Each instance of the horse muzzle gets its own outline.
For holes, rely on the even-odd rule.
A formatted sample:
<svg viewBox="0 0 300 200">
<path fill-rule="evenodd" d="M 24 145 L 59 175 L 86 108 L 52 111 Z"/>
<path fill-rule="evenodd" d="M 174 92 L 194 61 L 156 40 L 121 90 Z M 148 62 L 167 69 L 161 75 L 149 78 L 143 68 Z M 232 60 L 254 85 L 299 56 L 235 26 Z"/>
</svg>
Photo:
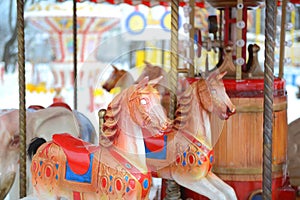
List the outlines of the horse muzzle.
<svg viewBox="0 0 300 200">
<path fill-rule="evenodd" d="M 236 109 L 234 106 L 231 110 L 228 106 L 227 109 L 227 114 L 229 117 L 234 114 L 236 113 Z"/>
<path fill-rule="evenodd" d="M 14 182 L 14 181 L 16 174 L 15 172 L 8 172 L 10 173 L 0 175 L 0 199 L 4 199 L 9 192 Z"/>
</svg>

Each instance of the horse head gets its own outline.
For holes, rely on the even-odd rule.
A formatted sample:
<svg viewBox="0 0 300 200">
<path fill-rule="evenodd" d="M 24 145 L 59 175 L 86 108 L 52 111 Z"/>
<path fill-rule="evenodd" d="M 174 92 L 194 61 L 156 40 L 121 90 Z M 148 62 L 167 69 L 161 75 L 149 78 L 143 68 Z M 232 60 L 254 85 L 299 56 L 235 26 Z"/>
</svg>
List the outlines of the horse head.
<svg viewBox="0 0 300 200">
<path fill-rule="evenodd" d="M 126 88 L 132 84 L 134 82 L 132 76 L 126 71 L 122 69 L 118 69 L 116 66 L 112 65 L 113 69 L 112 73 L 110 74 L 108 78 L 105 82 L 102 87 L 109 92 L 112 89 L 116 87 Z"/>
<path fill-rule="evenodd" d="M 213 72 L 205 79 L 200 79 L 197 83 L 197 92 L 199 100 L 203 108 L 210 112 L 216 113 L 219 117 L 221 119 L 228 119 L 231 115 L 235 113 L 235 107 L 232 103 L 226 92 L 222 79 L 225 76 L 226 72 L 219 74 L 217 72 Z"/>
<path fill-rule="evenodd" d="M 146 77 L 141 81 L 137 84 L 136 89 L 131 95 L 128 104 L 130 112 L 130 116 L 134 121 L 137 124 L 142 128 L 147 129 L 151 133 L 155 135 L 163 135 L 167 130 L 168 132 L 171 124 L 171 121 L 167 118 L 166 113 L 160 102 L 161 102 L 161 97 L 159 92 L 155 87 L 162 78 L 161 76 L 157 78 L 150 81 L 148 77 Z"/>
<path fill-rule="evenodd" d="M 100 143 L 105 146 L 111 145 L 119 137 L 120 131 L 129 133 L 135 131 L 133 127 L 137 127 L 140 129 L 146 129 L 152 135 L 162 135 L 170 129 L 171 125 L 171 121 L 167 117 L 164 109 L 160 103 L 161 97 L 155 86 L 162 77 L 149 81 L 149 77 L 145 77 L 142 81 L 137 84 L 133 85 L 120 93 L 115 97 L 109 105 L 106 113 L 104 119 L 104 123 L 102 127 L 102 131 L 103 133 L 100 137 Z"/>
</svg>

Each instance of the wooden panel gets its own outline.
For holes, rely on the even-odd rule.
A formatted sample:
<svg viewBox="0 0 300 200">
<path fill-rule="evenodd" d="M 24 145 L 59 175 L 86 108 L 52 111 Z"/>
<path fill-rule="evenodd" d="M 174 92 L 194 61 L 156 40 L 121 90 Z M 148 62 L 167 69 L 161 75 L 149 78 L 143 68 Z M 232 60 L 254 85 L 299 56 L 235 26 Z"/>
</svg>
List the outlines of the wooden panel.
<svg viewBox="0 0 300 200">
<path fill-rule="evenodd" d="M 213 170 L 218 176 L 224 180 L 237 180 L 242 181 L 261 180 L 263 155 L 263 97 L 255 97 L 253 98 L 233 98 L 231 99 L 234 105 L 236 105 L 237 113 L 225 122 L 221 135 L 214 149 L 215 155 L 215 161 Z M 273 127 L 273 167 L 275 177 L 282 175 L 282 164 L 284 164 L 286 158 L 287 138 L 287 124 L 286 97 L 275 97 L 273 111 L 274 116 Z"/>
</svg>

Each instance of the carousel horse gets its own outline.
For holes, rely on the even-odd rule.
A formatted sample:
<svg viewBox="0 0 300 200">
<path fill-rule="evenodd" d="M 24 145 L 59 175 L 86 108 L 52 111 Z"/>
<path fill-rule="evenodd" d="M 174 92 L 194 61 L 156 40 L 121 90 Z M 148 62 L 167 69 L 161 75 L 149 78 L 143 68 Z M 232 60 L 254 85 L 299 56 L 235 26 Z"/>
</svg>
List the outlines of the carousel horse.
<svg viewBox="0 0 300 200">
<path fill-rule="evenodd" d="M 109 92 L 112 89 L 116 87 L 121 87 L 121 89 L 124 89 L 130 86 L 135 83 L 136 84 L 138 83 L 146 77 L 148 77 L 150 81 L 151 80 L 155 79 L 161 76 L 163 77 L 161 81 L 160 80 L 160 85 L 167 85 L 167 73 L 161 67 L 152 65 L 152 64 L 146 61 L 143 62 L 146 64 L 141 74 L 138 76 L 136 80 L 134 80 L 133 76 L 128 71 L 121 69 L 121 70 L 116 67 L 112 65 L 113 69 L 112 73 L 110 74 L 108 78 L 103 85 L 103 88 Z"/>
<path fill-rule="evenodd" d="M 236 195 L 233 189 L 214 174 L 211 170 L 213 159 L 212 141 L 210 122 L 210 113 L 215 113 L 219 118 L 223 120 L 227 119 L 235 112 L 235 108 L 227 95 L 223 84 L 222 79 L 226 72 L 220 74 L 212 73 L 206 80 L 201 79 L 191 84 L 190 88 L 183 88 L 183 92 L 178 100 L 179 104 L 175 114 L 175 118 L 172 131 L 166 132 L 162 135 L 152 134 L 155 132 L 144 127 L 142 129 L 144 139 L 147 164 L 153 176 L 162 178 L 175 180 L 179 184 L 211 199 L 229 199 L 227 200 L 237 199 Z M 119 144 L 114 139 L 111 134 L 107 136 L 105 132 L 100 137 L 109 138 L 111 143 L 118 148 Z M 105 119 L 107 118 L 107 114 L 105 114 Z M 105 122 L 102 127 L 105 128 Z"/>
<path fill-rule="evenodd" d="M 40 199 L 57 199 L 61 197 L 69 199 L 147 199 L 151 183 L 151 175 L 148 170 L 144 156 L 138 156 L 145 151 L 141 127 L 148 129 L 157 135 L 163 135 L 169 128 L 171 124 L 167 117 L 160 103 L 160 95 L 154 87 L 157 83 L 159 79 L 153 80 L 148 82 L 148 78 L 144 78 L 141 82 L 126 89 L 117 95 L 108 106 L 106 118 L 103 129 L 105 138 L 100 136 L 100 145 L 94 145 L 72 137 L 68 134 L 55 134 L 52 141 L 44 143 L 39 138 L 34 140 L 29 147 L 28 154 L 31 155 L 38 148 L 32 159 L 31 169 L 34 192 Z M 40 147 L 35 143 L 43 143 Z"/>
<path fill-rule="evenodd" d="M 105 82 L 102 87 L 107 91 L 110 92 L 112 88 L 119 87 L 122 89 L 128 88 L 130 86 L 134 83 L 134 80 L 131 74 L 125 70 L 121 69 L 120 71 L 116 66 L 112 65 L 113 69 L 112 73 L 110 74 L 108 78 Z"/>
<path fill-rule="evenodd" d="M 53 133 L 64 132 L 68 132 L 76 137 L 78 137 L 90 142 L 96 143 L 97 137 L 95 129 L 89 119 L 81 113 L 74 110 L 72 111 L 68 105 L 63 103 L 57 103 L 47 108 L 44 108 L 40 106 L 30 106 L 26 112 L 26 144 L 29 144 L 32 138 L 37 137 L 43 137 L 50 140 Z M 4 198 L 13 186 L 11 196 L 18 195 L 18 183 L 13 184 L 16 174 L 18 174 L 18 166 L 20 146 L 19 131 L 19 109 L 8 109 L 6 110 L 1 110 L 0 115 L 0 164 L 0 199 L 4 199 Z M 17 177 L 15 181 L 19 181 Z"/>
<path fill-rule="evenodd" d="M 182 186 L 211 199 L 226 199 L 230 200 L 237 199 L 236 195 L 233 189 L 214 174 L 211 170 L 213 162 L 213 146 L 210 122 L 211 118 L 210 113 L 215 113 L 220 119 L 225 120 L 229 118 L 235 112 L 235 108 L 227 95 L 223 84 L 222 79 L 226 72 L 219 74 L 213 72 L 205 79 L 200 79 L 190 85 L 181 95 L 178 100 L 178 104 L 175 116 L 173 131 L 167 135 L 161 138 L 161 142 L 160 146 L 154 141 L 159 139 L 151 137 L 149 143 L 145 140 L 145 146 L 148 147 L 147 160 L 148 167 L 159 177 L 173 180 Z"/>
</svg>

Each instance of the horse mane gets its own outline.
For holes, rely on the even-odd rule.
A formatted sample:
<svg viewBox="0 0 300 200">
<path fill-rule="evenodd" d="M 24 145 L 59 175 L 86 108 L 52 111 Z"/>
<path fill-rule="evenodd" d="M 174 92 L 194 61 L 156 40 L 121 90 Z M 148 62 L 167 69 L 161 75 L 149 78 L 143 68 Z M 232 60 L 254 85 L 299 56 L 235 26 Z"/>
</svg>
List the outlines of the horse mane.
<svg viewBox="0 0 300 200">
<path fill-rule="evenodd" d="M 177 108 L 175 112 L 175 116 L 174 125 L 175 130 L 179 130 L 180 128 L 184 127 L 187 121 L 188 121 L 188 117 L 191 113 L 192 105 L 193 98 L 197 98 L 197 100 L 202 108 L 206 111 L 208 112 L 212 112 L 213 106 L 211 95 L 210 91 L 205 79 L 201 79 L 197 81 L 188 86 L 179 98 L 179 103 Z"/>
<path fill-rule="evenodd" d="M 175 112 L 174 127 L 175 130 L 178 130 L 186 124 L 187 120 L 187 116 L 189 115 L 191 108 L 191 106 L 190 106 L 193 99 L 193 94 L 192 96 L 193 90 L 193 86 L 187 88 L 186 89 L 179 98 L 179 103 L 177 108 Z M 194 83 L 191 85 L 195 85 Z"/>
<path fill-rule="evenodd" d="M 108 106 L 106 113 L 104 117 L 104 122 L 101 128 L 102 129 L 102 133 L 100 135 L 99 140 L 99 144 L 106 147 L 112 145 L 114 140 L 118 137 L 119 132 L 118 123 L 120 119 L 120 116 L 122 108 L 122 103 L 127 102 L 128 100 L 128 95 L 132 93 L 134 91 L 134 87 L 131 87 L 126 89 L 117 95 Z"/>
</svg>

